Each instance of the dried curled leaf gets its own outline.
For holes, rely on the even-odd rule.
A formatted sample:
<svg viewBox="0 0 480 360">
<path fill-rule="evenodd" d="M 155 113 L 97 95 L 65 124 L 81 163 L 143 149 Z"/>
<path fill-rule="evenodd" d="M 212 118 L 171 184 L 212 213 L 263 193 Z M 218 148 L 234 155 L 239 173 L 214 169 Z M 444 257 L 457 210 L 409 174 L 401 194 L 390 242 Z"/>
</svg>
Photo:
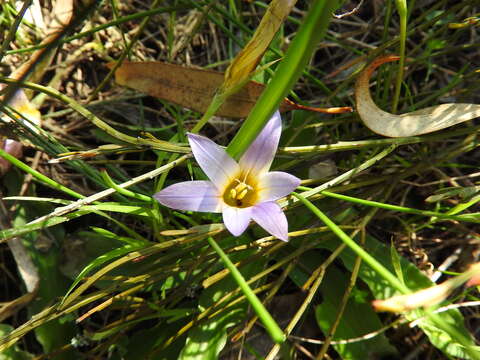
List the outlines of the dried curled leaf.
<svg viewBox="0 0 480 360">
<path fill-rule="evenodd" d="M 206 111 L 218 87 L 222 85 L 224 78 L 224 73 L 214 71 L 187 67 L 161 62 L 125 62 L 115 71 L 115 79 L 117 83 L 150 95 L 202 113 Z M 238 118 L 246 117 L 264 89 L 264 85 L 254 81 L 250 81 L 237 92 L 229 97 L 215 114 L 219 116 Z M 285 98 L 280 107 L 281 112 L 298 109 L 327 113 L 333 113 L 351 112 L 351 107 L 321 108 L 315 108 L 297 104 Z M 112 68 L 114 64 L 109 62 L 108 67 Z"/>
<path fill-rule="evenodd" d="M 480 116 L 480 105 L 476 104 L 460 103 L 451 103 L 438 105 L 399 115 L 395 115 L 382 110 L 374 103 L 369 90 L 369 82 L 371 75 L 375 69 L 384 63 L 394 61 L 400 58 L 396 56 L 387 56 L 378 58 L 369 65 L 358 77 L 355 88 L 356 108 L 359 115 L 366 126 L 374 132 L 381 135 L 389 137 L 403 137 L 420 135 L 440 130 L 475 118 Z"/>
</svg>

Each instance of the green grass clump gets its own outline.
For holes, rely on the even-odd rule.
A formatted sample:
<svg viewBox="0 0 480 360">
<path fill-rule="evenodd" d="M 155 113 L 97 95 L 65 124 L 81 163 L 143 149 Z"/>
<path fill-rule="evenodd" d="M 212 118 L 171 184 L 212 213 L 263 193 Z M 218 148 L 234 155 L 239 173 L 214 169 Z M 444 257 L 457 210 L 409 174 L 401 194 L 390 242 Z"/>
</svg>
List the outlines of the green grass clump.
<svg viewBox="0 0 480 360">
<path fill-rule="evenodd" d="M 478 25 L 476 1 L 400 2 L 386 1 L 384 6 L 324 0 L 298 1 L 266 51 L 253 78 L 267 86 L 246 120 L 204 117 L 187 109 L 116 85 L 106 63 L 119 60 L 162 61 L 223 71 L 252 37 L 269 3 L 261 1 L 156 1 L 149 3 L 114 1 L 85 3 L 74 10 L 72 21 L 51 44 L 40 43 L 55 12 L 50 2 L 24 2 L 45 21 L 33 23 L 11 0 L 1 5 L 0 23 L 3 95 L 20 86 L 42 114 L 41 126 L 29 125 L 3 100 L 0 133 L 2 138 L 14 138 L 26 145 L 21 160 L 0 149 L 0 155 L 14 166 L 0 178 L 0 214 L 1 264 L 0 351 L 6 359 L 194 359 L 272 359 L 276 358 L 347 359 L 386 358 L 437 359 L 480 359 L 478 344 L 478 287 L 459 287 L 434 306 L 391 315 L 379 314 L 371 308 L 372 301 L 425 289 L 465 271 L 478 260 L 478 130 L 475 120 L 426 135 L 385 139 L 366 128 L 355 112 L 334 115 L 296 110 L 282 114 L 284 129 L 272 169 L 286 171 L 302 179 L 302 186 L 280 202 L 289 220 L 289 243 L 278 241 L 253 223 L 241 237 L 233 237 L 225 230 L 220 214 L 175 211 L 162 206 L 151 196 L 170 184 L 205 177 L 190 154 L 185 134 L 194 128 L 225 147 L 234 158 L 243 153 L 285 96 L 304 105 L 319 107 L 354 106 L 354 81 L 363 65 L 381 55 L 400 54 L 401 64 L 385 64 L 372 76 L 371 91 L 378 107 L 399 114 L 446 102 L 480 104 Z M 13 71 L 41 52 L 46 63 L 32 62 L 22 78 Z"/>
</svg>

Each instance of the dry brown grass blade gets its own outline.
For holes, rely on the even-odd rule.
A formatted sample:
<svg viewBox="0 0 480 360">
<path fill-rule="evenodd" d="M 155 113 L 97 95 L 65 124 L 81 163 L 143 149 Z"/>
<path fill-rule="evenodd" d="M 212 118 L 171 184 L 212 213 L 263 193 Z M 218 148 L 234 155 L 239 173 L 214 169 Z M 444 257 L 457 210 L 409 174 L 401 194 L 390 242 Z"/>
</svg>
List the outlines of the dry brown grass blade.
<svg viewBox="0 0 480 360">
<path fill-rule="evenodd" d="M 25 293 L 25 294 L 19 297 L 14 300 L 4 303 L 0 304 L 0 323 L 11 317 L 15 315 L 21 310 L 27 306 L 37 295 L 37 289 L 34 291 Z"/>
<path fill-rule="evenodd" d="M 399 115 L 392 114 L 382 110 L 374 103 L 369 90 L 369 82 L 371 75 L 375 69 L 384 63 L 398 60 L 399 56 L 386 56 L 375 59 L 360 75 L 357 80 L 355 88 L 356 108 L 359 115 L 363 122 L 369 129 L 378 134 L 389 137 L 402 137 L 415 136 L 429 133 L 443 129 L 475 118 L 480 116 L 480 105 L 476 104 L 460 103 L 451 103 L 438 105 Z"/>
<path fill-rule="evenodd" d="M 161 62 L 124 62 L 115 72 L 116 82 L 120 85 L 126 86 L 147 94 L 202 113 L 206 111 L 218 87 L 222 85 L 224 78 L 224 73 L 214 71 L 187 67 Z M 247 116 L 265 87 L 263 84 L 254 81 L 250 81 L 237 92 L 229 97 L 215 114 L 219 116 L 238 118 L 243 118 Z M 352 111 L 350 107 L 330 108 L 315 108 L 297 104 L 285 98 L 280 107 L 281 112 L 298 109 L 328 113 L 336 113 Z M 109 68 L 113 67 L 113 63 L 109 63 Z"/>
</svg>

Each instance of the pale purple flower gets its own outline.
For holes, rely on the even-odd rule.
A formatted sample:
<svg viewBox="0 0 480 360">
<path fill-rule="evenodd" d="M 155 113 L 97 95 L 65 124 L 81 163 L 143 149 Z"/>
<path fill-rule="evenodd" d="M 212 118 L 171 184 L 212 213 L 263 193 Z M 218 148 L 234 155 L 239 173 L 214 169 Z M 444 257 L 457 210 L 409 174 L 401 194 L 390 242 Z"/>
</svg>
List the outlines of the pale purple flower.
<svg viewBox="0 0 480 360">
<path fill-rule="evenodd" d="M 188 138 L 193 154 L 199 165 L 211 181 L 191 181 L 174 184 L 153 195 L 162 205 L 179 210 L 188 210 L 192 211 L 222 213 L 225 226 L 234 236 L 239 236 L 244 232 L 252 219 L 268 232 L 281 240 L 288 241 L 288 223 L 285 215 L 276 201 L 292 192 L 300 183 L 299 178 L 284 172 L 268 171 L 272 162 L 277 149 L 281 133 L 281 117 L 277 111 L 240 159 L 238 163 L 228 155 L 224 149 L 212 141 L 205 137 L 189 133 Z"/>
</svg>

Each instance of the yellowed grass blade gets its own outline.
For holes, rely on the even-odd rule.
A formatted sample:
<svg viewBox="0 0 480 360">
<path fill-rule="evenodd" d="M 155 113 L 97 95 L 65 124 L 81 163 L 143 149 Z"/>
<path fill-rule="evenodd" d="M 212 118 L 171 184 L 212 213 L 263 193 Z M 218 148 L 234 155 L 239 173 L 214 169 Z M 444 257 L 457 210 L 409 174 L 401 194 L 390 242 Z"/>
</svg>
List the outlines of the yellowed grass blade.
<svg viewBox="0 0 480 360">
<path fill-rule="evenodd" d="M 384 63 L 398 60 L 398 56 L 386 56 L 378 58 L 369 65 L 358 77 L 355 88 L 356 108 L 359 115 L 366 126 L 374 132 L 381 135 L 389 137 L 400 137 L 415 136 L 433 132 L 473 119 L 480 116 L 480 105 L 476 104 L 460 103 L 451 103 L 438 105 L 399 115 L 395 115 L 382 110 L 374 103 L 369 90 L 369 82 L 371 75 L 375 69 Z"/>
<path fill-rule="evenodd" d="M 252 38 L 230 64 L 225 73 L 225 80 L 220 91 L 227 93 L 234 92 L 236 87 L 241 87 L 251 76 L 273 38 L 295 4 L 297 0 L 272 0 Z"/>
</svg>

